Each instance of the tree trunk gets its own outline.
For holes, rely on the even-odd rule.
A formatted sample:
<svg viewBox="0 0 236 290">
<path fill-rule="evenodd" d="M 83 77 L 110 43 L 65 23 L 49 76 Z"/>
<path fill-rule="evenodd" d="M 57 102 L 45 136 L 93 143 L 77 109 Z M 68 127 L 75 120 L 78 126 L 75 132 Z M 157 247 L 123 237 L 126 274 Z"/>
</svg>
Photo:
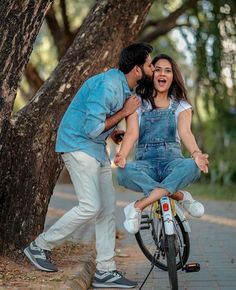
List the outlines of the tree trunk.
<svg viewBox="0 0 236 290">
<path fill-rule="evenodd" d="M 41 26 L 44 18 L 44 15 L 52 1 L 52 0 L 43 1 L 45 0 L 35 1 L 32 0 L 16 1 L 5 0 L 7 1 L 1 1 L 0 6 L 0 36 L 1 40 L 0 49 L 0 65 L 1 69 L 0 76 L 0 150 L 3 145 L 4 140 L 1 137 L 1 133 L 7 131 L 10 119 L 18 85 L 24 69 L 28 61 L 29 56 L 33 48 L 33 44 Z"/>
<path fill-rule="evenodd" d="M 54 152 L 56 133 L 59 123 L 70 101 L 82 83 L 90 76 L 115 65 L 120 51 L 125 46 L 134 41 L 143 24 L 151 4 L 152 0 L 125 0 L 118 2 L 114 0 L 97 1 L 78 33 L 73 43 L 50 77 L 43 85 L 29 104 L 12 118 L 7 130 L 3 136 L 3 144 L 0 157 L 1 164 L 0 173 L 1 184 L 0 193 L 2 208 L 0 215 L 0 251 L 5 255 L 17 249 L 21 249 L 30 241 L 42 231 L 49 201 L 62 166 L 59 156 Z M 33 45 L 30 41 L 27 45 Z M 20 52 L 22 57 L 23 48 Z M 30 17 L 31 22 L 35 20 Z M 22 43 L 17 44 L 21 47 Z"/>
</svg>

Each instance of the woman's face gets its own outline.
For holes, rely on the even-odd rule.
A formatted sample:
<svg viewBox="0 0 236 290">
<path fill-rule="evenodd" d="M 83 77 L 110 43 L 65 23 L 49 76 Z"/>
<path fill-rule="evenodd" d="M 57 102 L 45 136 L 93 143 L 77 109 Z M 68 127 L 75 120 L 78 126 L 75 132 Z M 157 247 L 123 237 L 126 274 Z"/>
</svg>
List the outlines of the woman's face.
<svg viewBox="0 0 236 290">
<path fill-rule="evenodd" d="M 168 94 L 168 91 L 172 83 L 173 79 L 173 72 L 171 63 L 168 60 L 164 59 L 159 59 L 154 65 L 155 69 L 154 76 L 154 85 L 157 92 L 163 93 L 167 92 Z"/>
</svg>

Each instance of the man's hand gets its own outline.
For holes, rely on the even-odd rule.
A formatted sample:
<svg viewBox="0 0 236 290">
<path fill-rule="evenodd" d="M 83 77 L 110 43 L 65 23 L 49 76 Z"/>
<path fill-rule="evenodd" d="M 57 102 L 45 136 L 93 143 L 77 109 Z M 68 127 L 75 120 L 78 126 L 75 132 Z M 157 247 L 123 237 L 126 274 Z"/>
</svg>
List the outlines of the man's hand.
<svg viewBox="0 0 236 290">
<path fill-rule="evenodd" d="M 141 104 L 141 103 L 138 97 L 134 95 L 133 95 L 126 100 L 122 108 L 123 109 L 121 109 L 113 115 L 109 117 L 106 118 L 105 123 L 105 127 L 103 132 L 104 132 L 116 125 L 123 119 L 134 113 Z"/>
<path fill-rule="evenodd" d="M 133 113 L 137 110 L 138 107 L 140 107 L 141 103 L 139 98 L 135 95 L 134 95 L 130 97 L 125 101 L 123 108 L 122 109 L 123 113 L 124 111 L 125 117 L 126 117 Z"/>
<path fill-rule="evenodd" d="M 118 145 L 122 140 L 125 133 L 125 131 L 124 130 L 116 129 L 115 129 L 110 136 L 110 137 L 114 143 Z"/>
</svg>

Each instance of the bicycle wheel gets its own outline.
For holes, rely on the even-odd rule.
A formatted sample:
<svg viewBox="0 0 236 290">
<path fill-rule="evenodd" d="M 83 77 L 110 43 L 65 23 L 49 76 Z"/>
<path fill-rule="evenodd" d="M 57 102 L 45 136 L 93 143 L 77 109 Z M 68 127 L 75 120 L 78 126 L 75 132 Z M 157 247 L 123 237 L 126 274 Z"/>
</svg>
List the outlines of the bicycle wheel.
<svg viewBox="0 0 236 290">
<path fill-rule="evenodd" d="M 176 239 L 176 235 L 166 235 L 165 239 L 166 239 L 165 243 L 166 243 L 165 247 L 165 251 L 167 259 L 168 272 L 170 287 L 171 290 L 178 290 L 178 281 L 177 274 L 176 255 L 176 249 L 175 245 Z"/>
<path fill-rule="evenodd" d="M 147 257 L 150 262 L 154 263 L 154 265 L 163 270 L 166 271 L 168 270 L 167 265 L 167 260 L 166 255 L 164 249 L 165 242 L 164 241 L 164 236 L 162 232 L 162 226 L 161 222 L 154 213 L 150 209 L 150 213 L 142 215 L 141 226 L 139 232 L 135 236 L 138 244 L 143 254 Z M 177 214 L 174 219 L 176 232 L 176 237 L 175 246 L 177 250 L 176 263 L 177 269 L 180 269 L 187 261 L 189 256 L 190 246 L 189 234 L 185 231 L 180 219 Z M 159 253 L 157 256 L 157 251 Z"/>
</svg>

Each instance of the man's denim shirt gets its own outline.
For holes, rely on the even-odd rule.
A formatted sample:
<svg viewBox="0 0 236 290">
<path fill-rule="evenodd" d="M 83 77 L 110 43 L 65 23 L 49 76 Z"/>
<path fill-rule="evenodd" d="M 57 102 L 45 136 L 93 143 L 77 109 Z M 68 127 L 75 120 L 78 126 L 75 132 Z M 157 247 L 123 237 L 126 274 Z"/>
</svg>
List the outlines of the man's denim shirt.
<svg viewBox="0 0 236 290">
<path fill-rule="evenodd" d="M 107 71 L 94 76 L 90 78 L 84 83 L 75 96 L 64 115 L 61 122 L 58 130 L 56 146 L 56 152 L 65 152 L 82 151 L 93 157 L 103 165 L 110 161 L 109 160 L 106 150 L 106 138 L 110 135 L 114 128 L 104 132 L 106 118 L 114 114 L 123 107 L 124 102 L 131 93 L 125 75 L 117 69 L 111 69 Z"/>
</svg>

